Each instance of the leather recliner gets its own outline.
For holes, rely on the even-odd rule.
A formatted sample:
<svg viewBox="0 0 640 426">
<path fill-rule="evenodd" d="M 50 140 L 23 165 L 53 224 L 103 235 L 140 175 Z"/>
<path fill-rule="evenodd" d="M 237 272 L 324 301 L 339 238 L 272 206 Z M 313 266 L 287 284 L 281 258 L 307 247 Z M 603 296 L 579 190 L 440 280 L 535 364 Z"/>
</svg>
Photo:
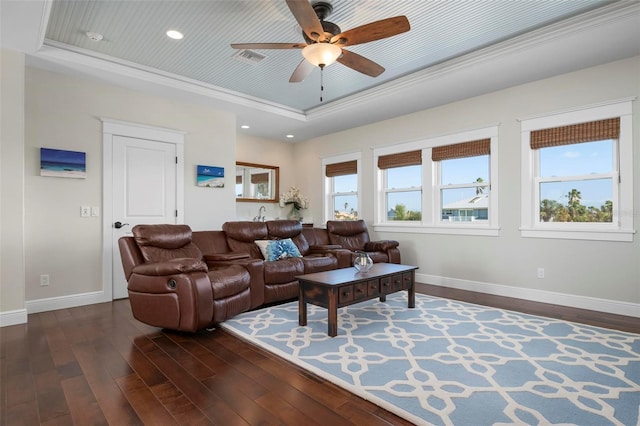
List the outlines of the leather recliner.
<svg viewBox="0 0 640 426">
<path fill-rule="evenodd" d="M 263 261 L 263 268 L 264 296 L 263 303 L 267 304 L 297 298 L 299 290 L 297 276 L 305 274 L 330 270 L 338 268 L 338 259 L 331 247 L 318 248 L 309 246 L 302 232 L 302 226 L 298 221 L 290 220 L 280 220 L 276 221 L 262 222 L 241 221 L 224 223 L 222 229 L 226 237 L 227 244 L 231 253 L 226 255 L 239 256 L 245 253 L 249 258 Z M 286 239 L 291 238 L 303 257 L 292 257 L 271 261 L 265 260 L 261 252 L 255 242 L 259 240 L 267 240 Z M 205 254 L 205 258 L 209 262 L 221 255 L 210 255 Z"/>
<path fill-rule="evenodd" d="M 398 248 L 399 244 L 397 241 L 389 240 L 371 241 L 369 235 L 366 224 L 364 220 L 358 220 L 356 221 L 327 221 L 326 225 L 329 242 L 342 247 L 351 251 L 352 255 L 351 263 L 355 260 L 356 252 L 366 252 L 374 263 L 391 263 L 400 264 L 400 252 Z"/>
<path fill-rule="evenodd" d="M 251 258 L 248 253 L 238 253 L 230 251 L 224 231 L 220 230 L 203 230 L 192 232 L 192 241 L 200 250 L 203 253 L 204 259 L 210 271 L 213 270 L 223 269 L 232 265 L 241 265 L 247 269 L 251 277 L 250 288 L 251 300 L 250 309 L 254 309 L 264 304 L 264 262 L 259 259 Z"/>
<path fill-rule="evenodd" d="M 188 225 L 138 225 L 133 228 L 133 237 L 126 236 L 119 239 L 119 247 L 125 275 L 128 285 L 129 300 L 134 317 L 144 323 L 158 327 L 191 332 L 210 327 L 249 309 L 251 304 L 250 286 L 251 278 L 247 268 L 240 264 L 235 264 L 210 271 L 200 250 L 192 241 L 192 231 Z"/>
<path fill-rule="evenodd" d="M 304 274 L 304 264 L 300 258 L 288 258 L 275 261 L 264 261 L 263 269 L 264 289 L 264 303 L 266 304 L 295 298 L 298 294 L 298 282 L 295 277 Z M 269 239 L 267 226 L 265 222 L 237 221 L 239 222 L 227 222 L 223 224 L 222 229 L 226 235 L 227 243 L 231 251 L 235 253 L 247 253 L 251 259 L 264 259 L 255 241 Z"/>
</svg>

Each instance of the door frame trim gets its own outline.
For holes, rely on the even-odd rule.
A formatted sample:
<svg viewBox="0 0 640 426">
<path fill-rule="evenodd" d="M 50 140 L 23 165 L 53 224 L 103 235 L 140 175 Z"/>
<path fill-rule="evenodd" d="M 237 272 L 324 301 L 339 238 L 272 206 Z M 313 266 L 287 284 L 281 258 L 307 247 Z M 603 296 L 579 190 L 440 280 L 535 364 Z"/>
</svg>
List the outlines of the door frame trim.
<svg viewBox="0 0 640 426">
<path fill-rule="evenodd" d="M 105 301 L 113 301 L 113 262 L 120 259 L 113 259 L 112 231 L 113 227 L 113 140 L 115 136 L 121 136 L 175 144 L 177 161 L 176 168 L 176 207 L 178 211 L 176 223 L 184 223 L 184 139 L 187 132 L 178 130 L 100 117 L 103 129 L 103 173 L 102 178 L 103 188 L 102 255 L 102 277 L 104 297 Z"/>
</svg>

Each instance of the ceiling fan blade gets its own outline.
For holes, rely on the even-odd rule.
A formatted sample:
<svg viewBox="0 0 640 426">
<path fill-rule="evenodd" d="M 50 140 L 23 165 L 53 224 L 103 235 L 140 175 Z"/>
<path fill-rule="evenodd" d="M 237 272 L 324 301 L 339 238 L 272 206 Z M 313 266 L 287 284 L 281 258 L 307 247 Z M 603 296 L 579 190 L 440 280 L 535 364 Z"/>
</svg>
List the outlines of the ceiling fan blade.
<svg viewBox="0 0 640 426">
<path fill-rule="evenodd" d="M 376 77 L 383 73 L 385 70 L 382 66 L 358 54 L 342 49 L 342 55 L 336 60 L 340 63 L 357 71 L 372 77 Z"/>
<path fill-rule="evenodd" d="M 300 49 L 306 47 L 306 43 L 234 43 L 230 46 L 235 49 Z"/>
<path fill-rule="evenodd" d="M 291 12 L 306 35 L 313 40 L 320 41 L 324 41 L 324 31 L 322 25 L 315 12 L 312 6 L 308 0 L 285 0 Z"/>
<path fill-rule="evenodd" d="M 316 67 L 305 59 L 303 59 L 296 68 L 291 76 L 289 80 L 290 83 L 302 82 L 312 71 Z"/>
<path fill-rule="evenodd" d="M 410 30 L 410 25 L 406 16 L 398 16 L 369 23 L 352 29 L 332 37 L 330 42 L 342 46 L 346 46 L 360 44 L 382 39 L 390 37 Z"/>
</svg>

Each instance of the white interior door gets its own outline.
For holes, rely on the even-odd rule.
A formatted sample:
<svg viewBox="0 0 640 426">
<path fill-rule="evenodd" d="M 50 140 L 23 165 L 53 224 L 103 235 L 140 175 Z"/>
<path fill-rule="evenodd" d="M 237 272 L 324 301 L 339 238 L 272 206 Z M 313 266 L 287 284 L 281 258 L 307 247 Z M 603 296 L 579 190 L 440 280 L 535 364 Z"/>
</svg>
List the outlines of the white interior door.
<svg viewBox="0 0 640 426">
<path fill-rule="evenodd" d="M 131 228 L 137 224 L 170 224 L 177 223 L 177 160 L 176 145 L 172 143 L 114 135 L 112 142 L 113 163 L 112 244 L 112 255 L 113 299 L 128 297 L 127 286 L 120 259 L 118 240 L 122 236 L 131 235 Z"/>
</svg>

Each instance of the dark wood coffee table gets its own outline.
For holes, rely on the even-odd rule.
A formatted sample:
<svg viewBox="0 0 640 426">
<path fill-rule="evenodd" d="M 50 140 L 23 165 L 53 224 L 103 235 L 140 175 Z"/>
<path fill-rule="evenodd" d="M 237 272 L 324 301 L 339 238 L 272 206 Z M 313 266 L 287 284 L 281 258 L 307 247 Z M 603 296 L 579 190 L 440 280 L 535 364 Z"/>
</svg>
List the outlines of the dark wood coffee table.
<svg viewBox="0 0 640 426">
<path fill-rule="evenodd" d="M 337 309 L 375 298 L 379 298 L 383 303 L 386 299 L 386 295 L 403 290 L 408 290 L 408 308 L 415 308 L 415 271 L 419 267 L 413 266 L 384 263 L 375 263 L 367 273 L 360 273 L 353 267 L 324 272 L 303 275 L 295 277 L 299 280 L 299 325 L 307 326 L 307 302 L 325 308 L 328 312 L 328 335 L 334 338 L 337 334 Z"/>
</svg>

